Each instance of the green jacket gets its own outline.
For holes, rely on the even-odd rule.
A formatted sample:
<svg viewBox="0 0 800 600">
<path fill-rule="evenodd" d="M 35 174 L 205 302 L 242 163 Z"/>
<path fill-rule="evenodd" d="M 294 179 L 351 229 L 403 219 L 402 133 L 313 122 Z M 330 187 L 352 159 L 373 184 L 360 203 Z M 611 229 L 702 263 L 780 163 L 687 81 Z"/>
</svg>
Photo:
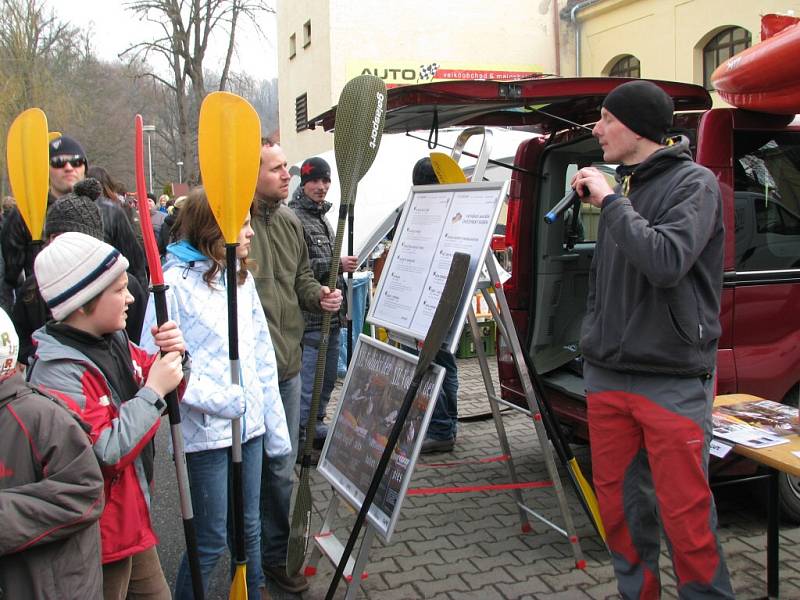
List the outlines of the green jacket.
<svg viewBox="0 0 800 600">
<path fill-rule="evenodd" d="M 265 200 L 257 199 L 257 209 L 252 224 L 255 234 L 252 240 L 249 259 L 256 264 L 251 270 L 268 323 L 276 355 L 279 381 L 284 381 L 299 373 L 301 366 L 301 342 L 305 326 L 302 311 L 322 312 L 319 302 L 320 284 L 314 277 L 309 265 L 308 252 L 301 223 L 292 210 L 281 203 L 269 204 Z"/>
</svg>

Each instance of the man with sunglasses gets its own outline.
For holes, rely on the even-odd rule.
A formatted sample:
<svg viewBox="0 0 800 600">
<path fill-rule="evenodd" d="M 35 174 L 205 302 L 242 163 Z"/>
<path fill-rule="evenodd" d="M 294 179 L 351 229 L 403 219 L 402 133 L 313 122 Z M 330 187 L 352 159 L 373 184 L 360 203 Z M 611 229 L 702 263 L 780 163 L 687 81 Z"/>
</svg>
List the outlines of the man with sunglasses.
<svg viewBox="0 0 800 600">
<path fill-rule="evenodd" d="M 48 197 L 48 207 L 56 200 L 71 192 L 75 184 L 84 179 L 88 163 L 83 147 L 73 138 L 63 135 L 50 141 L 49 146 L 49 158 L 50 162 L 49 175 L 50 187 Z M 18 210 L 14 208 L 7 216 L 3 223 L 0 241 L 5 269 L 4 281 L 15 290 L 29 274 L 33 274 L 33 255 L 31 247 L 31 236 Z"/>
</svg>

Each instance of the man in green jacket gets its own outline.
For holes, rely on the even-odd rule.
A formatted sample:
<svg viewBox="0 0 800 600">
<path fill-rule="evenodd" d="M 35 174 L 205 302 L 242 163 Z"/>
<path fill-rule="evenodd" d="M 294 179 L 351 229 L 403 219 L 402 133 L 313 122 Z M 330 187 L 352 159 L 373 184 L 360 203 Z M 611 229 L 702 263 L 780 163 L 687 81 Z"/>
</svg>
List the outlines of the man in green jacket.
<svg viewBox="0 0 800 600">
<path fill-rule="evenodd" d="M 265 140 L 261 150 L 261 161 L 252 222 L 254 233 L 250 255 L 256 266 L 253 273 L 256 285 L 268 323 L 276 354 L 280 392 L 292 441 L 292 454 L 277 458 L 265 457 L 262 475 L 262 559 L 264 573 L 286 592 L 299 593 L 310 586 L 302 574 L 286 574 L 286 558 L 290 524 L 289 514 L 294 468 L 298 447 L 300 396 L 301 342 L 305 326 L 302 312 L 338 311 L 342 301 L 341 291 L 322 286 L 314 277 L 309 265 L 308 252 L 303 233 L 303 226 L 293 212 L 282 202 L 288 197 L 290 176 L 285 155 L 278 145 Z"/>
</svg>

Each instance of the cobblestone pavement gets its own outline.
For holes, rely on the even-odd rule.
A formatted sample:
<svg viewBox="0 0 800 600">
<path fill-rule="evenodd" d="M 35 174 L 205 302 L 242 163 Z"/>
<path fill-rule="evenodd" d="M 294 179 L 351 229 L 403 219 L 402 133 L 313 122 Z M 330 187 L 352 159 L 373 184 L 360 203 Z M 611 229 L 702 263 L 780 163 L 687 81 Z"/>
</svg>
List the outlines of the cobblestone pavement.
<svg viewBox="0 0 800 600">
<path fill-rule="evenodd" d="M 511 491 L 406 496 L 392 540 L 387 546 L 375 538 L 360 597 L 379 600 L 434 598 L 467 600 L 522 599 L 574 600 L 616 598 L 616 588 L 609 558 L 571 489 L 567 488 L 568 501 L 587 566 L 578 570 L 568 541 L 548 525 L 532 520 L 532 532 L 521 533 L 520 517 Z M 419 457 L 411 488 L 508 483 L 508 472 L 504 462 L 476 462 L 501 453 L 493 420 L 481 418 L 489 409 L 476 359 L 458 360 L 460 385 L 459 399 L 460 423 L 457 443 L 453 453 Z M 748 488 L 739 485 L 722 488 L 717 493 L 721 539 L 738 598 L 751 598 L 766 594 L 766 516 Z M 510 410 L 502 415 L 521 482 L 548 481 L 540 448 L 529 418 Z M 780 598 L 800 598 L 800 571 L 798 567 L 800 528 L 784 525 L 781 531 Z M 323 558 L 307 592 L 301 596 L 284 593 L 270 584 L 268 589 L 276 600 L 324 598 L 335 566 Z M 560 526 L 564 525 L 552 489 L 529 489 L 522 492 L 526 504 Z M 316 513 L 312 521 L 312 531 L 318 530 L 332 493 L 326 481 L 313 471 L 312 488 Z M 172 533 L 174 551 L 165 550 L 163 530 L 161 556 L 171 584 L 183 544 L 179 524 Z M 664 598 L 676 598 L 675 582 L 665 548 L 661 558 Z M 340 507 L 337 536 L 345 542 L 356 513 Z M 587 460 L 587 449 L 575 445 L 574 450 L 579 462 Z M 211 597 L 225 598 L 224 585 L 217 585 Z M 343 598 L 345 588 L 342 582 L 336 598 Z M 448 466 L 433 466 L 445 462 L 460 463 Z M 562 481 L 568 486 L 565 472 L 561 470 Z"/>
</svg>

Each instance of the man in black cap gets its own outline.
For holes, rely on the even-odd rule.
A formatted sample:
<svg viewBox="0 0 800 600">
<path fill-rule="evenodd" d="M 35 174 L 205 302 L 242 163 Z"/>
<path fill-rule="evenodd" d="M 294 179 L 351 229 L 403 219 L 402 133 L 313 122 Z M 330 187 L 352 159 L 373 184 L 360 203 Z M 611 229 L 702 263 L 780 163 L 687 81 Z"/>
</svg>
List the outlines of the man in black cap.
<svg viewBox="0 0 800 600">
<path fill-rule="evenodd" d="M 325 215 L 332 206 L 325 199 L 331 184 L 331 170 L 328 162 L 319 157 L 310 157 L 301 164 L 301 183 L 289 204 L 303 225 L 304 237 L 308 250 L 310 266 L 316 280 L 325 286 L 329 276 L 335 234 Z M 302 342 L 301 397 L 300 416 L 300 445 L 303 444 L 310 411 L 321 334 L 322 314 L 303 310 L 305 329 Z M 327 436 L 327 427 L 324 422 L 326 408 L 336 381 L 340 346 L 339 337 L 342 322 L 341 313 L 332 313 L 325 371 L 320 397 L 320 401 L 313 433 L 318 448 Z M 357 266 L 357 256 L 343 256 L 340 260 L 340 273 L 337 278 L 337 288 L 343 290 L 345 285 L 341 272 L 352 272 Z"/>
<path fill-rule="evenodd" d="M 580 168 L 571 183 L 601 213 L 580 344 L 583 356 L 594 479 L 620 593 L 625 598 L 660 598 L 659 568 L 660 518 L 671 548 L 680 598 L 734 598 L 729 576 L 716 533 L 717 517 L 707 475 L 717 342 L 721 332 L 719 320 L 724 238 L 721 196 L 716 179 L 709 170 L 693 162 L 686 137 L 666 138 L 672 122 L 673 102 L 658 86 L 644 80 L 619 85 L 606 97 L 593 132 L 603 151 L 603 161 L 619 163 L 616 189 L 612 189 L 601 172 L 593 167 Z"/>
<path fill-rule="evenodd" d="M 57 199 L 71 192 L 75 184 L 84 179 L 88 163 L 84 150 L 76 140 L 68 136 L 63 135 L 49 141 L 49 177 L 50 187 L 47 202 L 48 207 Z M 4 278 L 8 285 L 16 289 L 25 278 L 33 274 L 33 255 L 31 247 L 32 238 L 18 210 L 14 208 L 3 223 L 0 241 L 5 268 Z"/>
</svg>

